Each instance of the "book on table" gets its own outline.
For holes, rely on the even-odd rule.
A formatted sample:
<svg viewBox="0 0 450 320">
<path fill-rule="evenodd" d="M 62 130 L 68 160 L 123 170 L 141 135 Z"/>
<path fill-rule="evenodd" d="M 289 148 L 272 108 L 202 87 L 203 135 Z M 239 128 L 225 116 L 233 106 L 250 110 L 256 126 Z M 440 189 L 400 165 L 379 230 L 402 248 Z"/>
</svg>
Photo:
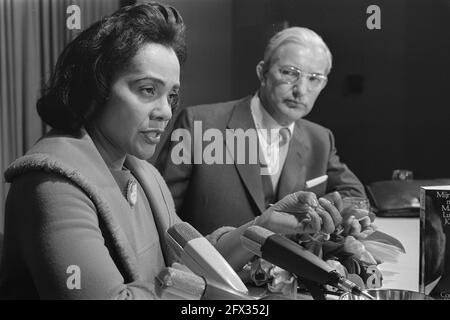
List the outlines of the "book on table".
<svg viewBox="0 0 450 320">
<path fill-rule="evenodd" d="M 420 190 L 420 274 L 419 285 L 420 291 L 437 299 L 450 299 L 450 185 L 442 186 L 422 186 Z"/>
</svg>

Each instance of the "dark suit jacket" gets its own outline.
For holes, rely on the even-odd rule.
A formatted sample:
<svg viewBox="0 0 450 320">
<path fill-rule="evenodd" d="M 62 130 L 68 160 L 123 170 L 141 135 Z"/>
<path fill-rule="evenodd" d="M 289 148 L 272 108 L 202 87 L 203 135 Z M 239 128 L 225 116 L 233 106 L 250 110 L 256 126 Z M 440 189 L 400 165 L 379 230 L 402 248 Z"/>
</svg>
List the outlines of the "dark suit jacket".
<svg viewBox="0 0 450 320">
<path fill-rule="evenodd" d="M 221 225 L 239 226 L 265 211 L 265 203 L 259 164 L 192 164 L 174 164 L 171 157 L 172 148 L 180 143 L 169 138 L 163 146 L 155 164 L 165 179 L 174 198 L 178 215 L 184 220 L 189 222 L 201 232 L 207 234 Z M 311 189 L 319 196 L 337 190 L 344 196 L 365 196 L 364 187 L 357 178 L 337 157 L 333 136 L 330 130 L 306 120 L 301 119 L 296 121 L 294 133 L 290 141 L 288 154 L 280 177 L 278 189 L 278 200 L 290 193 L 305 189 L 306 181 L 327 174 L 328 181 Z M 185 128 L 193 135 L 194 121 L 201 121 L 203 131 L 212 128 L 220 130 L 225 138 L 225 129 L 245 129 L 256 128 L 250 110 L 251 96 L 241 100 L 211 105 L 203 105 L 184 108 L 178 115 L 174 124 L 174 129 Z M 212 142 L 203 142 L 203 148 Z"/>
</svg>

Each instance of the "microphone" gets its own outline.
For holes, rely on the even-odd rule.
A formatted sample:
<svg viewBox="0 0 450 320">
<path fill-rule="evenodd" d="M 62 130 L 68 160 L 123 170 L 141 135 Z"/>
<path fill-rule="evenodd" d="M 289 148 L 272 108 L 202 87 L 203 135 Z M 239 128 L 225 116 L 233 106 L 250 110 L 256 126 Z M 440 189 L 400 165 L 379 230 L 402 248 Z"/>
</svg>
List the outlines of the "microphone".
<svg viewBox="0 0 450 320">
<path fill-rule="evenodd" d="M 374 298 L 367 294 L 358 286 L 344 277 L 320 258 L 302 247 L 298 244 L 280 235 L 259 226 L 251 226 L 245 231 L 241 237 L 242 245 L 254 254 L 284 269 L 308 280 L 321 284 L 327 284 L 338 288 L 346 292 L 358 295 L 363 295 L 372 299 Z"/>
<path fill-rule="evenodd" d="M 155 292 L 158 298 L 162 299 L 177 300 L 185 299 L 190 300 L 259 300 L 255 297 L 253 297 L 218 283 L 214 281 L 210 281 L 191 272 L 181 270 L 171 267 L 166 267 L 155 277 Z"/>
<path fill-rule="evenodd" d="M 215 247 L 194 228 L 188 223 L 182 222 L 174 225 L 167 230 L 166 234 L 166 238 L 168 245 L 179 259 L 183 263 L 193 272 L 198 275 L 203 277 L 209 281 L 213 281 L 220 284 L 242 293 L 247 294 L 248 290 L 237 274 Z"/>
</svg>

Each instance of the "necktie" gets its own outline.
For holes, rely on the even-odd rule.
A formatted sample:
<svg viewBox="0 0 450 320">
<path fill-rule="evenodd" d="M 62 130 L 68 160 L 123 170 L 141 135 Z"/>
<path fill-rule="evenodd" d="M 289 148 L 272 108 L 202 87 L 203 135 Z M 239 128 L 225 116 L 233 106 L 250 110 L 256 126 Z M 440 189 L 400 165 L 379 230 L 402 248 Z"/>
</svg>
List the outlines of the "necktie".
<svg viewBox="0 0 450 320">
<path fill-rule="evenodd" d="M 272 203 L 275 203 L 277 199 L 276 198 L 277 183 L 279 176 L 281 172 L 281 168 L 279 168 L 277 172 L 273 172 L 273 174 L 269 175 L 261 175 L 264 195 L 266 208 Z M 284 127 L 279 130 L 279 149 L 277 149 L 280 153 L 277 158 L 279 162 L 281 159 L 281 148 L 286 147 L 290 139 L 290 130 Z M 281 163 L 278 164 L 281 166 Z"/>
</svg>

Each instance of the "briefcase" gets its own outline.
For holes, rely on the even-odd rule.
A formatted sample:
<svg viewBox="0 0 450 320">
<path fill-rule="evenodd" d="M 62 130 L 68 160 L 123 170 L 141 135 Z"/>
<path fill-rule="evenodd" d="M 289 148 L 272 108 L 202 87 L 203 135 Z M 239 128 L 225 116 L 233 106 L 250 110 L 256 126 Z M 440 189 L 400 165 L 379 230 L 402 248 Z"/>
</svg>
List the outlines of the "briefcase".
<svg viewBox="0 0 450 320">
<path fill-rule="evenodd" d="M 384 217 L 419 217 L 420 207 L 419 194 L 420 196 L 420 187 L 423 186 L 450 185 L 450 179 L 435 179 L 431 180 L 391 180 L 379 181 L 371 183 L 366 186 L 368 197 L 371 203 L 372 209 L 377 216 Z"/>
</svg>

